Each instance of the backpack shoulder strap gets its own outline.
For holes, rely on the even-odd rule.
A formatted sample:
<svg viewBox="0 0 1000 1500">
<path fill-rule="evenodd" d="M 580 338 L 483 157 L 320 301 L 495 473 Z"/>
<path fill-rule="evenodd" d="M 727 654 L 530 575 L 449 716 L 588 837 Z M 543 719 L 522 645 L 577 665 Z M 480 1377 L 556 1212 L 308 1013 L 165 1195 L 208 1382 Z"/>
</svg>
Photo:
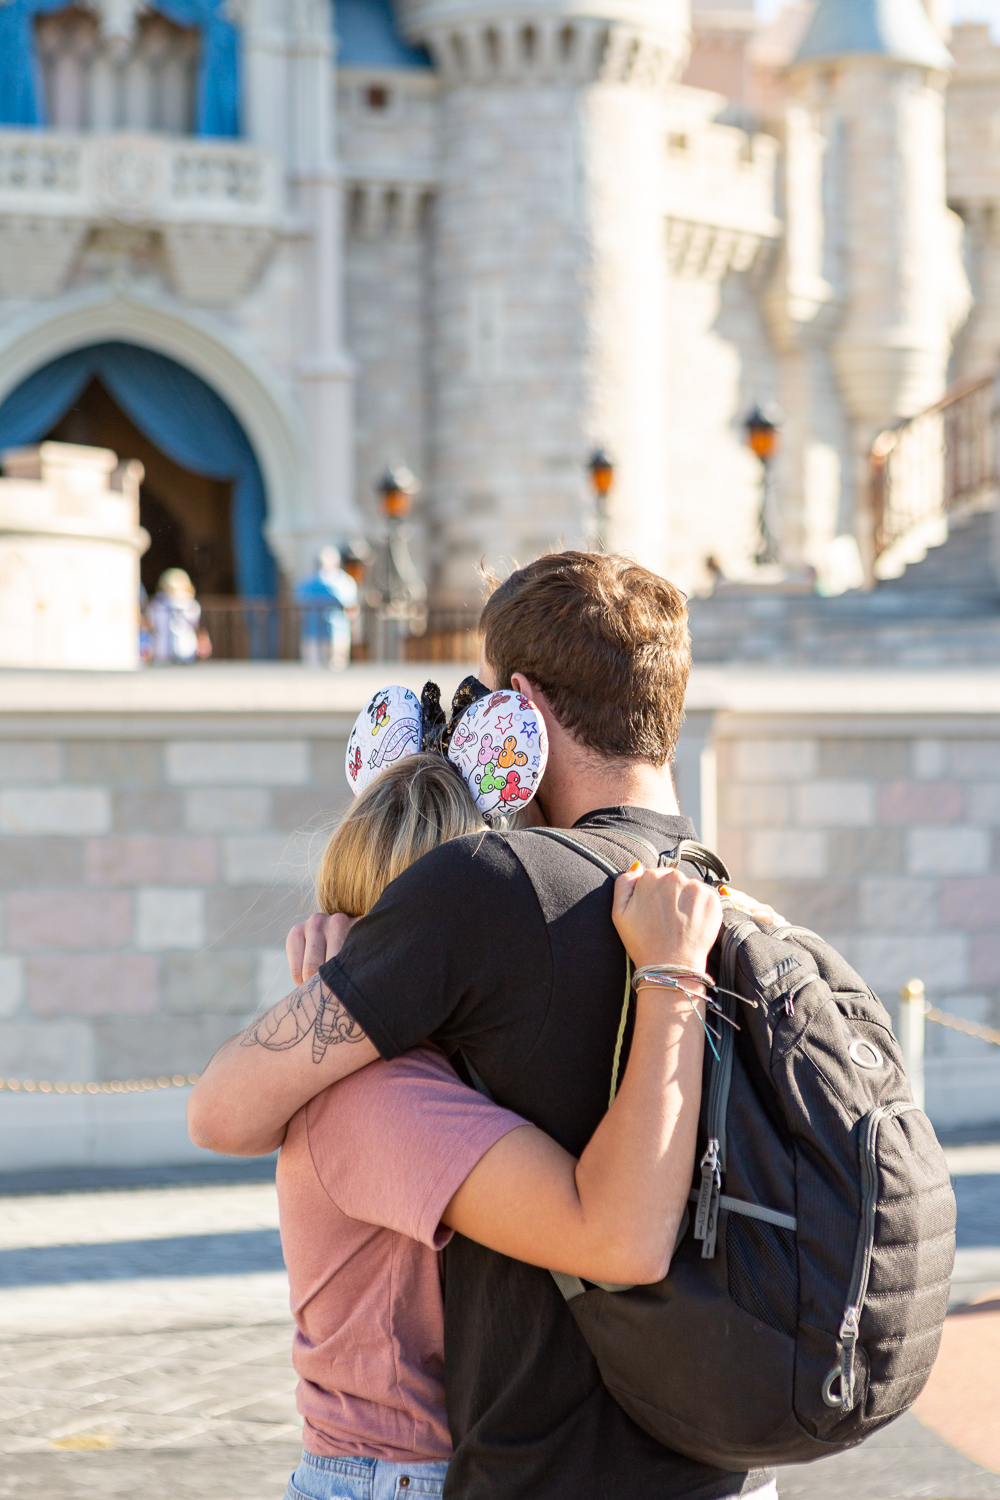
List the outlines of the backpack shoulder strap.
<svg viewBox="0 0 1000 1500">
<path fill-rule="evenodd" d="M 637 859 L 648 868 L 685 862 L 694 865 L 708 884 L 728 883 L 731 878 L 727 865 L 713 851 L 693 840 L 681 840 L 672 855 L 662 853 L 648 840 L 638 835 L 617 829 L 612 833 L 602 830 L 564 830 L 545 827 L 536 827 L 523 831 L 549 838 L 574 850 L 613 878 L 624 872 Z"/>
<path fill-rule="evenodd" d="M 615 878 L 629 868 L 637 859 L 647 867 L 658 864 L 660 855 L 653 844 L 637 835 L 621 833 L 617 830 L 612 834 L 587 830 L 568 831 L 547 827 L 536 827 L 525 831 L 553 840 L 573 850 L 602 870 L 611 878 Z"/>
</svg>

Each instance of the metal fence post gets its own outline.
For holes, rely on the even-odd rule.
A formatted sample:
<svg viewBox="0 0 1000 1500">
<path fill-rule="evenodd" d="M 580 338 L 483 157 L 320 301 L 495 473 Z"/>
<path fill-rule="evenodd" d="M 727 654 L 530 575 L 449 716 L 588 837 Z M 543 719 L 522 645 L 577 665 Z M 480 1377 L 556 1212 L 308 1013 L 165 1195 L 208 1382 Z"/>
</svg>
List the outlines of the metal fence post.
<svg viewBox="0 0 1000 1500">
<path fill-rule="evenodd" d="M 906 1069 L 915 1103 L 923 1110 L 925 1098 L 924 1057 L 925 1022 L 926 1004 L 924 983 L 919 979 L 910 979 L 899 991 L 900 1002 L 898 1032 Z"/>
</svg>

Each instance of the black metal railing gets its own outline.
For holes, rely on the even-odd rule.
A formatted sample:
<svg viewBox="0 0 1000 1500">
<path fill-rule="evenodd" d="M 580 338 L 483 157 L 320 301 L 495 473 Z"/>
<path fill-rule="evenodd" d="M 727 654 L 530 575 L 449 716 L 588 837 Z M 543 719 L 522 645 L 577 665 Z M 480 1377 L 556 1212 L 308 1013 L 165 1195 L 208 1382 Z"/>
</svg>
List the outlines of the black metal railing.
<svg viewBox="0 0 1000 1500">
<path fill-rule="evenodd" d="M 219 596 L 201 596 L 201 625 L 208 634 L 214 660 L 278 660 L 299 661 L 302 657 L 302 640 L 322 633 L 325 609 L 278 600 Z M 406 661 L 474 662 L 478 657 L 478 610 L 431 610 L 426 613 L 426 628 L 421 634 L 407 636 L 403 644 Z M 361 639 L 352 642 L 352 661 L 369 660 L 370 616 L 363 610 Z"/>
</svg>

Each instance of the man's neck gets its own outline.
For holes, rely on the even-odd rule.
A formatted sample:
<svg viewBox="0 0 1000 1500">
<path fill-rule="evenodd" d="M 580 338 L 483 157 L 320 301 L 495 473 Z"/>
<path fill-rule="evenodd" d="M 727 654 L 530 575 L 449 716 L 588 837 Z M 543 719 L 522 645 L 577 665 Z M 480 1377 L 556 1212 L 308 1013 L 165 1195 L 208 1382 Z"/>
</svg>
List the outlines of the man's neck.
<svg viewBox="0 0 1000 1500">
<path fill-rule="evenodd" d="M 587 813 L 610 806 L 634 806 L 669 815 L 678 815 L 679 809 L 669 767 L 656 768 L 645 762 L 620 761 L 604 762 L 584 750 L 578 759 L 571 752 L 569 765 L 565 756 L 550 762 L 538 794 L 538 802 L 550 827 L 570 828 Z"/>
<path fill-rule="evenodd" d="M 646 760 L 605 757 L 581 744 L 558 720 L 542 692 L 520 674 L 514 674 L 512 681 L 515 690 L 532 696 L 544 719 L 549 739 L 548 763 L 536 799 L 550 827 L 570 828 L 587 813 L 609 806 L 635 806 L 670 815 L 678 815 L 679 809 L 668 763 L 658 768 Z"/>
</svg>

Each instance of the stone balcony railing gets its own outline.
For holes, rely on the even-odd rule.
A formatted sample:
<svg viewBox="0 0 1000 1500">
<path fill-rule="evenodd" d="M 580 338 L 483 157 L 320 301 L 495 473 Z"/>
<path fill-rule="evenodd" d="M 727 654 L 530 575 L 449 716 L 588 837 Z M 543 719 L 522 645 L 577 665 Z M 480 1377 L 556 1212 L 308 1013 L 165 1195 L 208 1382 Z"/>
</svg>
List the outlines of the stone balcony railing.
<svg viewBox="0 0 1000 1500">
<path fill-rule="evenodd" d="M 223 304 L 237 301 L 251 285 L 272 248 L 284 214 L 279 160 L 272 153 L 236 142 L 210 142 L 141 134 L 77 135 L 47 131 L 0 129 L 0 297 L 36 299 L 50 297 L 59 292 L 90 230 L 104 226 L 129 226 L 159 235 L 175 291 L 194 303 Z"/>
<path fill-rule="evenodd" d="M 737 128 L 716 123 L 713 117 L 724 101 L 706 91 L 677 88 L 671 100 L 662 198 L 667 227 L 667 253 L 671 271 L 680 276 L 718 281 L 730 271 L 748 271 L 763 250 L 776 244 L 783 229 L 775 213 L 775 188 L 778 142 L 764 134 L 750 135 Z"/>
</svg>

